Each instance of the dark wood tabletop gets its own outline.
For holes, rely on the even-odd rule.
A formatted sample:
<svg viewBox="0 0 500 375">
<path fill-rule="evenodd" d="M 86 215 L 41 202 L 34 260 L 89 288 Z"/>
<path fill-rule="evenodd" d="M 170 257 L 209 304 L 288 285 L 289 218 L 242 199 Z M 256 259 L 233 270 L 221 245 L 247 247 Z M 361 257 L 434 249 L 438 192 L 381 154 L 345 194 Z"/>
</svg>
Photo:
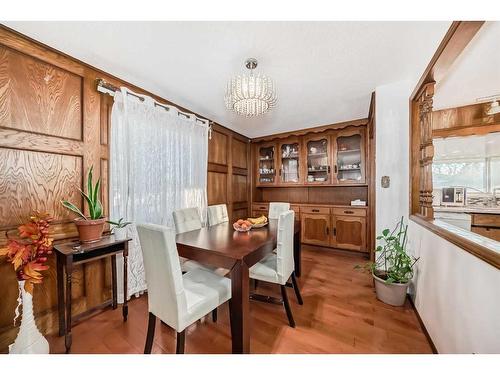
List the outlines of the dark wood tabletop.
<svg viewBox="0 0 500 375">
<path fill-rule="evenodd" d="M 231 317 L 232 347 L 233 353 L 250 353 L 249 300 L 249 268 L 269 254 L 277 247 L 277 232 L 278 220 L 269 220 L 269 224 L 265 227 L 252 229 L 248 232 L 239 232 L 233 229 L 232 223 L 222 223 L 217 225 L 183 233 L 176 235 L 177 248 L 180 256 L 206 264 L 229 269 L 232 282 Z M 300 232 L 300 224 L 296 223 L 294 230 L 296 234 Z"/>
</svg>

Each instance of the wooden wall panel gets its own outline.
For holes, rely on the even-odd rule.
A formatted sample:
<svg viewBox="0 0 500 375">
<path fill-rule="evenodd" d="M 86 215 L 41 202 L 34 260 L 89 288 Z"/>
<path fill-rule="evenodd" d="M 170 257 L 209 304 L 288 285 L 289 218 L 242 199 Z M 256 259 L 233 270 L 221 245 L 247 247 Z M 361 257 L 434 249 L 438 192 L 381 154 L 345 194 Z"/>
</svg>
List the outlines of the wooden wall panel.
<svg viewBox="0 0 500 375">
<path fill-rule="evenodd" d="M 43 134 L 75 139 L 81 139 L 82 135 L 82 77 L 8 48 L 0 46 L 0 84 L 2 88 L 0 92 L 0 126 Z M 53 126 L 56 122 L 59 126 Z"/>
<path fill-rule="evenodd" d="M 214 129 L 212 131 L 211 138 L 209 144 L 209 149 L 208 162 L 211 163 L 219 164 L 223 165 L 227 165 L 228 155 L 228 135 Z"/>
<path fill-rule="evenodd" d="M 238 139 L 234 138 L 232 142 L 232 163 L 233 167 L 235 167 L 243 169 L 247 169 L 248 167 L 247 153 L 248 143 Z"/>
<path fill-rule="evenodd" d="M 213 205 L 218 204 L 227 203 L 227 174 L 223 173 L 213 172 L 208 172 L 207 187 L 208 205 Z"/>
<path fill-rule="evenodd" d="M 233 187 L 232 192 L 232 200 L 233 204 L 237 202 L 248 202 L 248 187 L 247 176 L 233 174 L 232 179 L 233 179 L 232 183 Z"/>
<path fill-rule="evenodd" d="M 9 228 L 18 224 L 28 217 L 33 210 L 38 210 L 51 213 L 56 221 L 69 220 L 72 216 L 60 203 L 61 198 L 68 199 L 81 207 L 82 201 L 79 193 L 75 190 L 75 186 L 81 186 L 82 178 L 82 161 L 81 157 L 11 149 L 0 148 L 0 191 L 3 198 L 0 208 L 0 228 Z"/>
</svg>

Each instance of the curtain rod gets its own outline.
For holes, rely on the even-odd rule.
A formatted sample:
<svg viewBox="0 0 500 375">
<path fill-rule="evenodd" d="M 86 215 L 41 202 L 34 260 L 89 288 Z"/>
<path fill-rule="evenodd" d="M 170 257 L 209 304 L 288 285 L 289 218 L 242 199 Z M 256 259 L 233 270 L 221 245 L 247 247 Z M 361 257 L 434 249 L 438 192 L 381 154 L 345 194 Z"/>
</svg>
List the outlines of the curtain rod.
<svg viewBox="0 0 500 375">
<path fill-rule="evenodd" d="M 115 92 L 120 90 L 120 88 L 113 85 L 105 80 L 101 78 L 97 78 L 96 81 L 97 91 L 114 97 Z M 167 109 L 165 110 L 170 110 L 170 107 L 174 107 L 176 106 L 165 105 L 154 100 L 154 105 Z M 208 121 L 210 130 L 211 130 L 213 122 L 207 119 L 207 120 L 200 118 L 194 114 L 196 121 L 203 122 Z M 142 101 L 146 100 L 142 96 L 134 94 L 133 92 L 127 91 L 127 94 L 135 97 Z M 179 115 L 185 116 L 186 118 L 190 118 L 190 114 L 181 111 L 177 109 Z"/>
</svg>

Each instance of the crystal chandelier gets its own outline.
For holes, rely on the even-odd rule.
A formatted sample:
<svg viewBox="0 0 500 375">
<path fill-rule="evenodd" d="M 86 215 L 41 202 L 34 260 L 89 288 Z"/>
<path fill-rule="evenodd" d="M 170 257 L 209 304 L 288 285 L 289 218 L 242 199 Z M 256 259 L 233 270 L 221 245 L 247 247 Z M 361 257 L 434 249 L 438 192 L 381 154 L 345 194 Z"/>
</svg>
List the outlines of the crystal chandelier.
<svg viewBox="0 0 500 375">
<path fill-rule="evenodd" d="M 255 76 L 253 72 L 258 63 L 256 59 L 252 58 L 248 58 L 245 62 L 246 68 L 250 70 L 250 74 L 241 76 L 239 75 L 230 79 L 227 85 L 225 96 L 226 107 L 231 110 L 240 115 L 248 117 L 252 117 L 261 115 L 267 112 L 276 105 L 277 97 L 274 81 L 270 78 L 264 75 L 259 74 Z"/>
</svg>

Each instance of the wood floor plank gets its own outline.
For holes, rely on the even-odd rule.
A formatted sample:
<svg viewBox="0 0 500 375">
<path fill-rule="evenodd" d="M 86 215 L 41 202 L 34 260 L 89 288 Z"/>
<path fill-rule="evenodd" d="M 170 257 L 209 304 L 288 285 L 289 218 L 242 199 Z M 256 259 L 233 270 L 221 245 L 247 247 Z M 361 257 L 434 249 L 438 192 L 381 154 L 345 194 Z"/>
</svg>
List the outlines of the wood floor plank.
<svg viewBox="0 0 500 375">
<path fill-rule="evenodd" d="M 418 322 L 415 312 L 408 301 L 403 307 L 394 307 L 386 305 L 376 299 L 371 277 L 367 274 L 354 270 L 354 266 L 365 261 L 362 256 L 344 253 L 303 245 L 303 265 L 302 276 L 298 281 L 305 305 L 299 306 L 294 294 L 290 293 L 291 306 L 297 325 L 296 329 L 289 327 L 283 306 L 251 301 L 251 353 L 432 353 L 432 349 Z M 123 323 L 120 309 L 105 311 L 86 320 L 74 327 L 72 353 L 143 353 L 148 321 L 147 294 L 129 301 L 129 322 Z M 189 327 L 186 334 L 186 353 L 231 353 L 231 341 L 228 308 L 227 303 L 219 308 L 218 323 L 213 323 L 210 316 Z M 153 346 L 152 353 L 175 353 L 175 331 L 158 321 Z M 279 286 L 259 282 L 259 293 L 280 297 Z M 64 353 L 64 339 L 53 336 L 48 338 L 53 353 Z"/>
</svg>

